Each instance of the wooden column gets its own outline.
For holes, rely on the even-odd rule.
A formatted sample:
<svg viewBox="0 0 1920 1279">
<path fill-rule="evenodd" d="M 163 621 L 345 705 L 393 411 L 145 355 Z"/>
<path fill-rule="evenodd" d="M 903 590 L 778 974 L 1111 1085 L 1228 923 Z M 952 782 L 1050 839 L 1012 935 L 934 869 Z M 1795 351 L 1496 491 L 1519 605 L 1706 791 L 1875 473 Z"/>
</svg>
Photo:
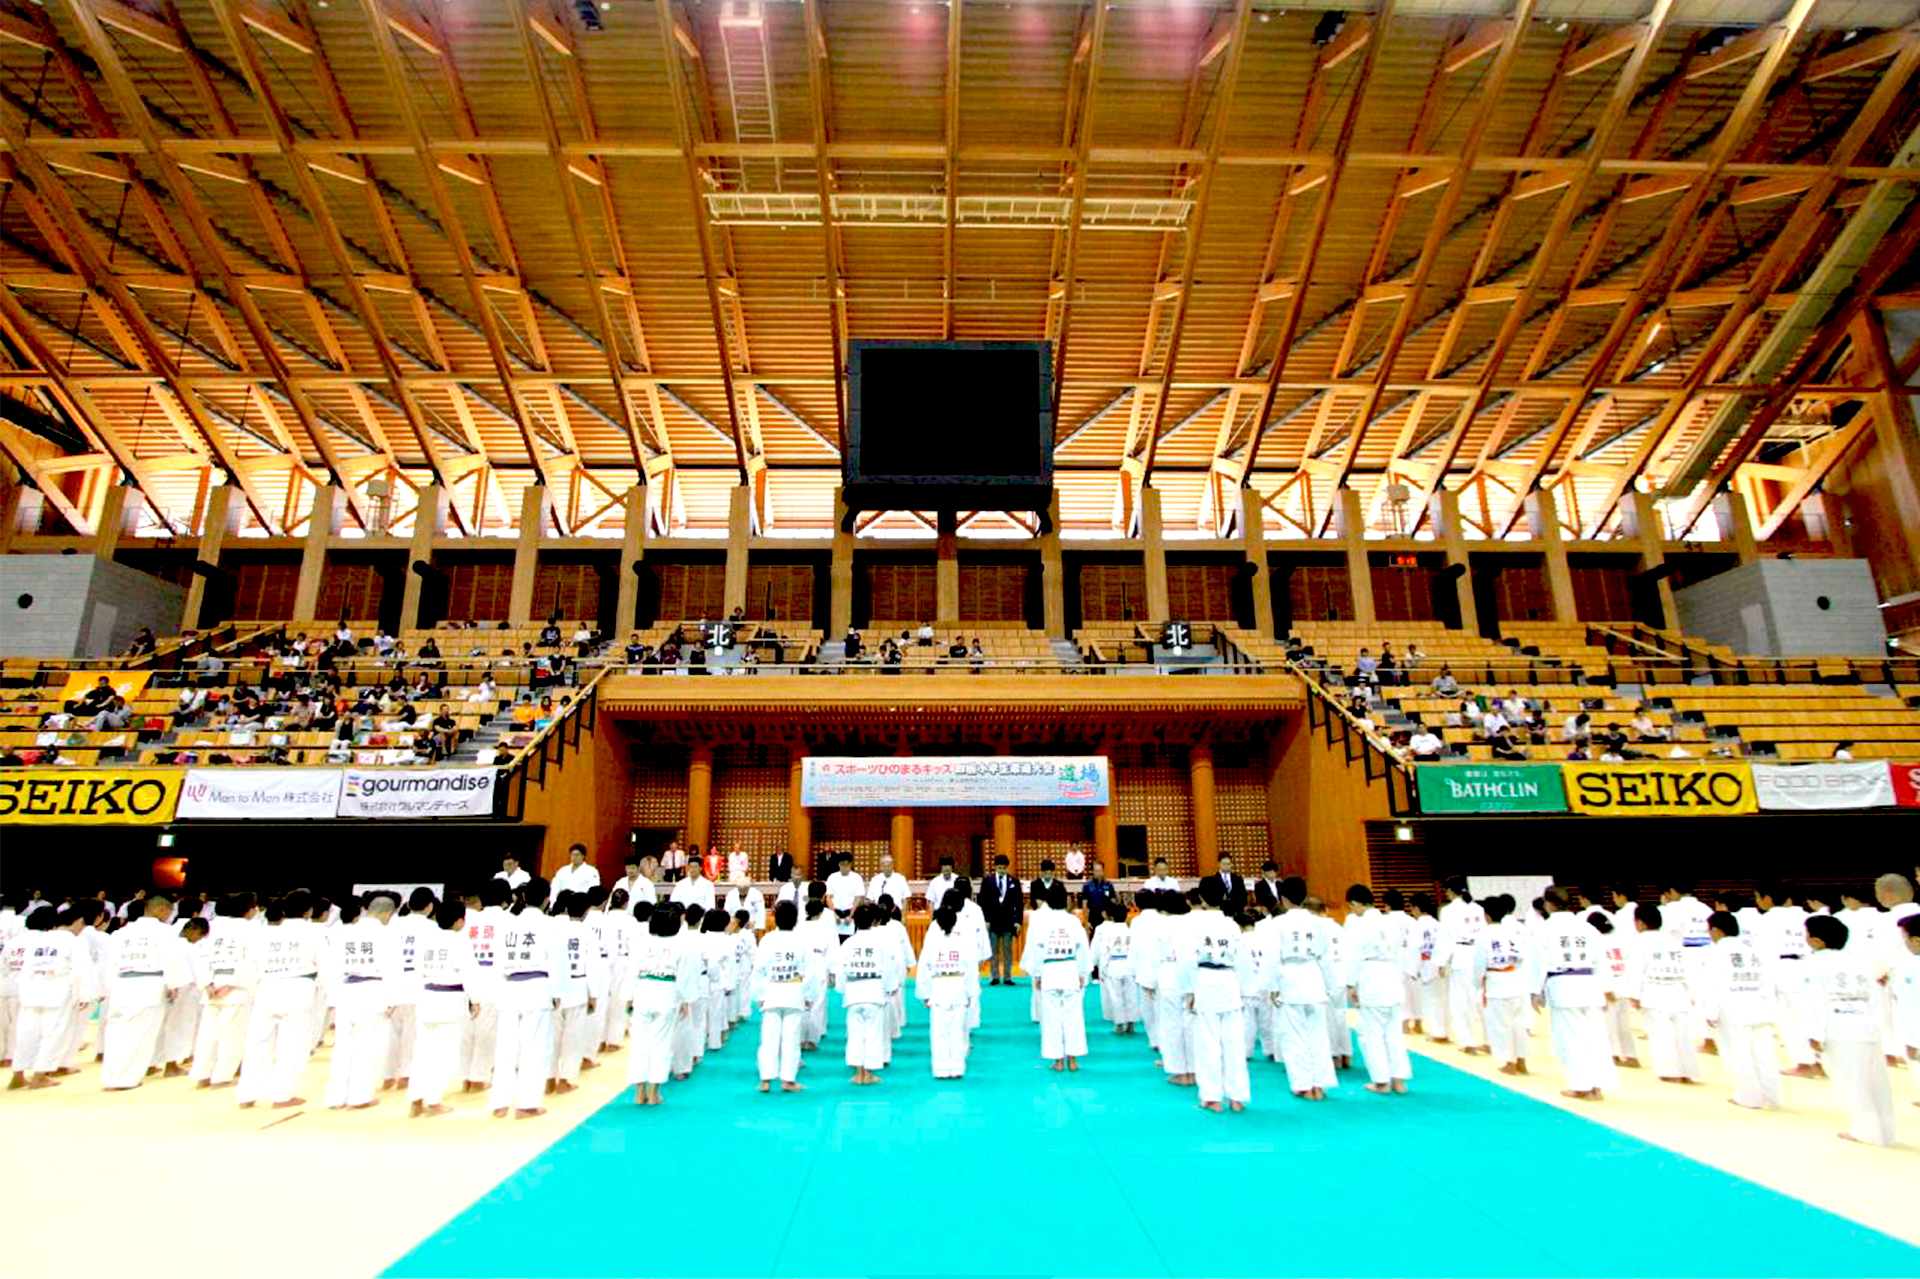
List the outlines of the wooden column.
<svg viewBox="0 0 1920 1279">
<path fill-rule="evenodd" d="M 690 752 L 686 827 L 688 841 L 706 850 L 711 837 L 712 782 L 714 762 L 713 747 L 703 743 L 694 746 Z"/>
<path fill-rule="evenodd" d="M 944 627 L 948 625 L 957 625 L 960 617 L 960 599 L 959 568 L 957 552 L 957 513 L 949 511 L 937 512 L 935 621 Z"/>
<path fill-rule="evenodd" d="M 830 615 L 827 639 L 840 639 L 852 625 L 852 602 L 854 567 L 854 536 L 842 527 L 846 511 L 841 490 L 836 487 L 834 494 L 835 519 L 830 568 Z"/>
<path fill-rule="evenodd" d="M 1630 502 L 1625 513 L 1627 531 L 1639 544 L 1641 551 L 1640 570 L 1646 572 L 1664 565 L 1664 531 L 1659 512 L 1650 493 L 1636 491 L 1630 495 Z M 1656 583 L 1660 629 L 1671 629 L 1677 627 L 1677 612 L 1670 579 L 1663 577 Z"/>
<path fill-rule="evenodd" d="M 1162 517 L 1162 499 L 1158 490 L 1147 486 L 1140 491 L 1140 522 L 1144 568 L 1147 617 L 1139 620 L 1157 622 L 1171 620 Z"/>
<path fill-rule="evenodd" d="M 114 559 L 121 536 L 130 534 L 143 499 L 136 489 L 126 485 L 110 485 L 104 491 L 94 536 L 93 553 L 101 560 L 110 561 Z"/>
<path fill-rule="evenodd" d="M 1108 879 L 1117 879 L 1119 875 L 1117 821 L 1112 801 L 1118 790 L 1110 748 L 1103 746 L 1101 752 L 1108 760 L 1110 802 L 1095 809 L 1093 816 L 1093 852 Z"/>
<path fill-rule="evenodd" d="M 1190 800 L 1198 873 L 1203 876 L 1215 873 L 1219 868 L 1219 847 L 1215 797 L 1214 761 L 1210 743 L 1201 740 L 1191 747 L 1189 762 L 1190 776 Z"/>
<path fill-rule="evenodd" d="M 1720 529 L 1722 541 L 1737 554 L 1741 565 L 1753 563 L 1758 557 L 1750 508 L 1744 494 L 1735 488 L 1713 497 L 1712 505 Z"/>
<path fill-rule="evenodd" d="M 729 617 L 736 608 L 744 607 L 747 601 L 749 573 L 749 562 L 753 515 L 753 493 L 750 487 L 743 485 L 732 489 L 730 493 L 727 544 L 723 593 L 723 613 Z"/>
<path fill-rule="evenodd" d="M 510 590 L 509 621 L 517 623 L 533 622 L 536 603 L 534 598 L 538 561 L 538 546 L 549 514 L 548 491 L 544 484 L 532 484 L 523 489 L 517 541 Z"/>
<path fill-rule="evenodd" d="M 1543 544 L 1545 569 L 1555 622 L 1579 621 L 1573 589 L 1570 568 L 1558 518 L 1555 495 L 1551 489 L 1539 488 L 1525 499 L 1525 508 L 1534 538 Z"/>
<path fill-rule="evenodd" d="M 208 489 L 196 559 L 211 565 L 219 565 L 224 543 L 234 530 L 244 503 L 233 501 L 234 486 L 222 484 Z M 198 629 L 206 624 L 202 617 L 209 578 L 196 572 L 189 581 L 182 621 L 183 628 Z"/>
<path fill-rule="evenodd" d="M 1006 855 L 1017 874 L 1019 869 L 1015 854 L 1017 842 L 1017 820 L 1013 807 L 995 807 L 992 816 L 992 829 L 995 855 Z M 1002 744 L 996 747 L 995 755 L 1004 757 L 1012 754 L 1010 745 Z"/>
<path fill-rule="evenodd" d="M 1244 557 L 1252 568 L 1251 585 L 1253 614 L 1256 632 L 1263 638 L 1277 638 L 1273 601 L 1272 581 L 1264 532 L 1264 506 L 1256 492 L 1242 488 L 1237 495 L 1241 505 L 1240 524 Z"/>
<path fill-rule="evenodd" d="M 1042 609 L 1043 629 L 1051 639 L 1066 639 L 1064 570 L 1059 529 L 1060 510 L 1057 492 L 1049 499 L 1048 530 L 1039 538 L 1042 576 Z"/>
<path fill-rule="evenodd" d="M 918 872 L 916 850 L 914 815 L 912 808 L 896 808 L 891 813 L 889 847 L 897 869 L 909 878 L 917 877 Z"/>
<path fill-rule="evenodd" d="M 790 751 L 788 806 L 788 853 L 793 859 L 796 877 L 809 874 L 811 867 L 811 827 L 810 812 L 803 803 L 803 781 L 804 761 L 808 753 L 805 745 L 795 745 Z"/>
<path fill-rule="evenodd" d="M 1360 495 L 1354 490 L 1343 488 L 1336 493 L 1335 522 L 1345 550 L 1351 595 L 1357 623 L 1375 623 L 1377 618 L 1372 589 L 1368 551 L 1365 539 L 1365 514 Z"/>
<path fill-rule="evenodd" d="M 433 549 L 435 541 L 448 522 L 450 496 L 447 489 L 437 482 L 421 486 L 408 553 L 408 563 L 403 590 L 402 611 L 400 624 L 403 629 L 420 627 L 426 582 L 412 567 L 415 562 L 433 563 Z"/>
<path fill-rule="evenodd" d="M 1432 500 L 1429 510 L 1438 536 L 1444 545 L 1447 568 L 1452 571 L 1456 566 L 1461 570 L 1454 576 L 1452 584 L 1456 594 L 1461 630 L 1468 634 L 1478 634 L 1479 627 L 1467 546 L 1461 524 L 1457 491 L 1442 489 Z"/>
<path fill-rule="evenodd" d="M 25 531 L 23 523 L 31 514 L 35 525 L 44 499 L 37 489 L 31 488 L 29 480 L 13 484 L 0 475 L 0 554 L 8 553 L 16 536 Z"/>
<path fill-rule="evenodd" d="M 303 541 L 302 555 L 292 618 L 297 621 L 312 622 L 317 619 L 317 605 L 323 582 L 329 543 L 341 527 L 346 507 L 344 489 L 336 485 L 327 485 L 314 490 L 307 531 Z"/>
<path fill-rule="evenodd" d="M 617 640 L 635 628 L 640 589 L 640 573 L 649 532 L 648 493 L 644 484 L 636 484 L 627 491 L 623 499 L 625 515 L 621 557 L 618 572 L 616 614 L 610 625 L 610 632 Z"/>
</svg>

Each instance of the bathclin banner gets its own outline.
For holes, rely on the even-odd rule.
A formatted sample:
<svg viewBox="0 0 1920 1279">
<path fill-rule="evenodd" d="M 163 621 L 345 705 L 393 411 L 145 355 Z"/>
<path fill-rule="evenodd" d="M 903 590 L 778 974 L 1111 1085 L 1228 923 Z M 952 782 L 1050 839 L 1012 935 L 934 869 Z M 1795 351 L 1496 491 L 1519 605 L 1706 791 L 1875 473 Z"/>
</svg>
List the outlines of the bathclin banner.
<svg viewBox="0 0 1920 1279">
<path fill-rule="evenodd" d="M 491 768 L 443 769 L 372 769 L 347 768 L 337 813 L 344 818 L 385 818 L 484 817 L 493 815 L 495 770 Z"/>
<path fill-rule="evenodd" d="M 341 791 L 342 770 L 251 766 L 220 768 L 195 768 L 187 771 L 187 780 L 181 791 L 178 814 L 181 819 L 228 820 L 281 820 L 330 819 L 335 817 Z"/>
<path fill-rule="evenodd" d="M 809 757 L 803 760 L 802 803 L 808 807 L 1041 806 L 1101 806 L 1109 803 L 1108 759 L 1102 756 L 1049 757 L 1027 756 L 851 757 Z"/>
<path fill-rule="evenodd" d="M 1566 812 L 1567 804 L 1560 766 L 1498 763 L 1421 764 L 1416 771 L 1421 811 L 1428 813 Z"/>
<path fill-rule="evenodd" d="M 147 825 L 172 821 L 185 774 L 179 769 L 122 768 L 96 771 L 64 768 L 56 771 L 12 769 L 0 771 L 0 823 L 50 825 Z"/>
<path fill-rule="evenodd" d="M 1640 763 L 1571 763 L 1563 765 L 1569 807 L 1578 814 L 1619 816 L 1734 815 L 1758 811 L 1751 769 L 1745 762 L 1687 761 Z"/>
<path fill-rule="evenodd" d="M 1865 762 L 1811 763 L 1792 765 L 1751 765 L 1759 807 L 1764 810 L 1795 811 L 1889 807 L 1895 804 L 1894 782 L 1888 765 L 1880 761 Z"/>
</svg>

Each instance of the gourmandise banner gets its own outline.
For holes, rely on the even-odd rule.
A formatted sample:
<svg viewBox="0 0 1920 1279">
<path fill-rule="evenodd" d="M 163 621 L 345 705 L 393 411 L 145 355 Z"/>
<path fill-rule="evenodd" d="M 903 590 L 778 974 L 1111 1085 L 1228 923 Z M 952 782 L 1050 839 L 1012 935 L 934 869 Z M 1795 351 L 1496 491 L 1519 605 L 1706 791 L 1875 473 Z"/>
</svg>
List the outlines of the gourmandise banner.
<svg viewBox="0 0 1920 1279">
<path fill-rule="evenodd" d="M 1744 762 L 1705 761 L 1691 762 L 1675 761 L 1625 764 L 1571 763 L 1563 765 L 1565 788 L 1569 808 L 1576 813 L 1606 816 L 1730 815 L 1749 814 L 1759 810 L 1750 766 Z"/>
</svg>

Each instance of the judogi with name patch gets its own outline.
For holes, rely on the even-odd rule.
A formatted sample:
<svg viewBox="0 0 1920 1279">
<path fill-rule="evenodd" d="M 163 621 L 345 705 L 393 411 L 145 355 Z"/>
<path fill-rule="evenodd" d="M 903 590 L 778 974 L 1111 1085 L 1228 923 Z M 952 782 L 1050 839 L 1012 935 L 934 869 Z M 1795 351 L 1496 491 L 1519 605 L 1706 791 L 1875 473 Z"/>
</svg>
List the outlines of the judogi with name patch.
<svg viewBox="0 0 1920 1279">
<path fill-rule="evenodd" d="M 1040 1056 L 1049 1061 L 1085 1056 L 1086 1048 L 1083 992 L 1092 967 L 1085 928 L 1076 915 L 1044 905 L 1029 918 L 1027 940 L 1019 965 L 1030 975 L 1040 999 Z"/>
</svg>

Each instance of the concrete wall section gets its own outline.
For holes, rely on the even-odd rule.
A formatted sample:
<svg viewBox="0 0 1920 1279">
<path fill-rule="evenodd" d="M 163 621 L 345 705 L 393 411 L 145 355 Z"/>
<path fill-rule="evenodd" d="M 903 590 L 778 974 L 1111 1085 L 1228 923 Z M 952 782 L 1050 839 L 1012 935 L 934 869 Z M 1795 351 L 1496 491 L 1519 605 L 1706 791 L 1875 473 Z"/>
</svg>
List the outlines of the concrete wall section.
<svg viewBox="0 0 1920 1279">
<path fill-rule="evenodd" d="M 157 637 L 179 632 L 186 589 L 133 568 L 89 555 L 21 554 L 0 557 L 0 626 L 9 655 L 44 657 L 97 657 L 123 652 L 141 626 L 151 627 Z"/>
<path fill-rule="evenodd" d="M 1762 656 L 1850 655 L 1871 657 L 1885 654 L 1886 636 L 1872 574 L 1865 560 L 1800 559 L 1790 560 L 1767 559 L 1741 566 L 1675 592 L 1682 629 L 1690 635 L 1733 647 L 1737 652 Z"/>
</svg>

